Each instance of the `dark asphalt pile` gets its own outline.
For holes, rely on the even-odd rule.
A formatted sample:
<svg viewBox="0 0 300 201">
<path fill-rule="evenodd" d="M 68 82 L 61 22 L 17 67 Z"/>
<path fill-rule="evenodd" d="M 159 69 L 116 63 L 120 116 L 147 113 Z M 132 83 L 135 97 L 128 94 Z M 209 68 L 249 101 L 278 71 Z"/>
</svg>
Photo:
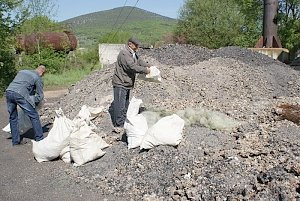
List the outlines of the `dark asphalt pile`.
<svg viewBox="0 0 300 201">
<path fill-rule="evenodd" d="M 60 173 L 61 178 L 68 177 L 74 180 L 74 185 L 82 185 L 89 190 L 101 193 L 103 200 L 159 200 L 163 201 L 178 200 L 300 200 L 300 129 L 298 125 L 285 119 L 279 118 L 276 109 L 280 104 L 300 104 L 299 92 L 300 88 L 299 72 L 288 66 L 269 57 L 253 51 L 236 47 L 227 47 L 214 50 L 188 45 L 168 45 L 157 49 L 142 51 L 144 59 L 156 65 L 160 70 L 163 79 L 162 83 L 153 83 L 137 80 L 135 88 L 132 92 L 134 96 L 143 100 L 143 104 L 146 110 L 174 113 L 187 108 L 204 108 L 222 113 L 233 119 L 240 122 L 240 126 L 230 131 L 214 130 L 203 125 L 186 126 L 183 133 L 184 139 L 177 147 L 165 146 L 159 146 L 148 151 L 142 151 L 138 149 L 128 150 L 126 142 L 112 140 L 115 134 L 111 133 L 112 127 L 109 115 L 105 113 L 93 121 L 98 128 L 97 133 L 113 145 L 105 150 L 106 154 L 101 158 L 78 168 L 72 166 Z M 67 116 L 72 119 L 84 104 L 93 107 L 102 105 L 107 106 L 112 94 L 111 78 L 114 66 L 110 65 L 101 70 L 95 72 L 69 89 L 69 93 L 54 104 L 46 106 L 42 112 L 44 121 L 53 122 L 54 110 L 61 106 Z"/>
</svg>

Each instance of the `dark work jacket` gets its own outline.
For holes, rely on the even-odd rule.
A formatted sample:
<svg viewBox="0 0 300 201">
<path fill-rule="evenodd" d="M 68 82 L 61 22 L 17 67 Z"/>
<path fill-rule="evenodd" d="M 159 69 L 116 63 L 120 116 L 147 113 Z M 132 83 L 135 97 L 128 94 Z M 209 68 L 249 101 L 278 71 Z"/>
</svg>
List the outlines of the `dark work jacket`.
<svg viewBox="0 0 300 201">
<path fill-rule="evenodd" d="M 145 74 L 146 72 L 146 67 L 150 67 L 150 65 L 138 57 L 134 51 L 132 50 L 126 45 L 124 49 L 120 51 L 119 55 L 118 55 L 114 73 L 112 79 L 112 84 L 113 86 L 122 87 L 128 89 L 132 89 L 134 86 L 135 79 L 136 77 L 136 73 L 141 73 Z"/>
<path fill-rule="evenodd" d="M 12 91 L 17 93 L 24 97 L 25 100 L 27 101 L 35 108 L 37 104 L 38 104 L 44 99 L 43 86 L 43 82 L 41 78 L 38 73 L 34 70 L 20 70 L 14 79 L 10 84 L 6 90 L 7 91 Z M 30 98 L 33 97 L 35 98 Z"/>
</svg>

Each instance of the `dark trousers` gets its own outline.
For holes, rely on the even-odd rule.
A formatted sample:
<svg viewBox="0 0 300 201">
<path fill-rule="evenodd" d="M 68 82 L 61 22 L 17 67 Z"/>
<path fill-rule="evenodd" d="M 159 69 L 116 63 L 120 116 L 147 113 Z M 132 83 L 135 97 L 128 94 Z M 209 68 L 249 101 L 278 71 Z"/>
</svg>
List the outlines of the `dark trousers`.
<svg viewBox="0 0 300 201">
<path fill-rule="evenodd" d="M 35 134 L 35 140 L 38 141 L 43 139 L 43 132 L 39 117 L 39 115 L 35 108 L 19 94 L 15 92 L 9 91 L 6 92 L 7 107 L 9 115 L 9 119 L 11 131 L 12 139 L 12 144 L 15 145 L 20 143 L 20 137 L 18 121 L 18 117 L 17 106 L 19 106 L 30 119 L 31 121 L 33 130 Z"/>
<path fill-rule="evenodd" d="M 121 87 L 113 87 L 113 93 L 114 99 L 109 109 L 109 112 L 111 116 L 112 123 L 114 127 L 123 127 L 126 119 L 126 115 L 128 108 L 129 105 L 130 89 L 126 89 Z"/>
</svg>

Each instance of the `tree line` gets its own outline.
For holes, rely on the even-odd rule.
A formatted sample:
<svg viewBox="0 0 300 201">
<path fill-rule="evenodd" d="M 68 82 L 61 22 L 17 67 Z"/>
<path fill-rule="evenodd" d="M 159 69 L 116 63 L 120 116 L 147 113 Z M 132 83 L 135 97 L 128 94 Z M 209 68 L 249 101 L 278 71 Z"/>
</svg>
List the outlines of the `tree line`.
<svg viewBox="0 0 300 201">
<path fill-rule="evenodd" d="M 177 27 L 175 31 L 175 36 L 178 41 L 185 43 L 189 43 L 210 48 L 217 48 L 227 46 L 254 47 L 262 34 L 263 24 L 263 14 L 264 0 L 212 0 L 208 1 L 204 0 L 187 0 L 181 9 Z M 295 57 L 296 52 L 299 48 L 300 40 L 300 0 L 278 0 L 279 8 L 276 18 L 278 26 L 278 35 L 282 43 L 282 47 L 289 49 L 291 58 Z"/>
</svg>

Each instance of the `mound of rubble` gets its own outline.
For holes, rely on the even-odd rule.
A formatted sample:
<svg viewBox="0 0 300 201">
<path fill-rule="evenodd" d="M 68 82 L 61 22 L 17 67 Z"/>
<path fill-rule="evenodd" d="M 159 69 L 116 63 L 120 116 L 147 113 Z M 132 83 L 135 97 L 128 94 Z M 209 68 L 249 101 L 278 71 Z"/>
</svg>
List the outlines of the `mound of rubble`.
<svg viewBox="0 0 300 201">
<path fill-rule="evenodd" d="M 128 149 L 125 141 L 113 141 L 112 126 L 109 114 L 104 113 L 93 121 L 97 128 L 97 132 L 102 138 L 113 145 L 106 149 L 104 157 L 83 166 L 75 168 L 70 166 L 61 177 L 69 177 L 93 191 L 97 191 L 103 195 L 102 200 L 242 200 L 300 200 L 300 128 L 296 123 L 280 118 L 276 112 L 276 108 L 281 104 L 300 104 L 299 94 L 300 86 L 300 72 L 272 58 L 250 50 L 237 47 L 227 47 L 214 50 L 188 45 L 168 45 L 157 49 L 149 50 L 143 50 L 142 55 L 144 59 L 161 69 L 162 83 L 154 83 L 137 80 L 132 95 L 143 100 L 143 104 L 146 110 L 173 113 L 190 108 L 194 109 L 203 108 L 219 112 L 239 122 L 239 126 L 229 131 L 213 129 L 201 124 L 196 124 L 185 126 L 183 135 L 184 139 L 177 147 L 165 146 L 159 146 L 147 151 L 136 149 Z M 95 72 L 70 88 L 68 93 L 55 104 L 46 106 L 41 113 L 43 121 L 52 122 L 55 108 L 61 107 L 66 115 L 73 119 L 83 104 L 93 107 L 103 106 L 108 107 L 111 100 L 112 92 L 111 78 L 115 65 L 110 65 Z"/>
</svg>

